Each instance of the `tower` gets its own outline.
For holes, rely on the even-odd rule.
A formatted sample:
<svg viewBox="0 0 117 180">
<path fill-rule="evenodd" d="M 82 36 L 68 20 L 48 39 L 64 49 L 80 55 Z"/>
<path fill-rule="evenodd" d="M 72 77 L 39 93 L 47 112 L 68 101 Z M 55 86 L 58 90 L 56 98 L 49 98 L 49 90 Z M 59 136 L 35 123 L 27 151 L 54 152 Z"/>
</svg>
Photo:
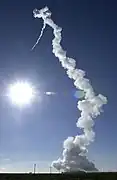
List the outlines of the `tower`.
<svg viewBox="0 0 117 180">
<path fill-rule="evenodd" d="M 36 164 L 34 164 L 34 175 L 36 171 Z"/>
</svg>

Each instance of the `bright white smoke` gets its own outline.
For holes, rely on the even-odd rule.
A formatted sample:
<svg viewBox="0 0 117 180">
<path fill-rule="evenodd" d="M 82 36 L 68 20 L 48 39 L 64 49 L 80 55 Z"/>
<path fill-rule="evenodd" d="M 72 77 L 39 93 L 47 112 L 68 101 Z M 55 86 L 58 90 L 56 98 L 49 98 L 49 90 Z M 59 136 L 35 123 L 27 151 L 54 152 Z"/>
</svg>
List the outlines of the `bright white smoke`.
<svg viewBox="0 0 117 180">
<path fill-rule="evenodd" d="M 64 171 L 74 171 L 83 169 L 84 170 L 93 171 L 97 170 L 94 164 L 87 159 L 86 154 L 87 150 L 87 146 L 93 141 L 94 141 L 95 135 L 93 128 L 95 122 L 94 120 L 102 111 L 102 106 L 107 103 L 107 98 L 100 94 L 99 95 L 95 95 L 95 94 L 89 80 L 85 77 L 85 71 L 76 68 L 76 61 L 72 58 L 67 57 L 66 55 L 66 51 L 64 51 L 60 43 L 61 43 L 62 36 L 61 34 L 62 28 L 55 24 L 51 18 L 51 13 L 48 8 L 49 7 L 46 7 L 40 10 L 35 9 L 33 12 L 35 18 L 42 18 L 44 22 L 44 26 L 49 25 L 53 30 L 54 38 L 52 41 L 53 50 L 52 51 L 56 57 L 58 57 L 59 60 L 63 68 L 66 69 L 66 72 L 69 78 L 74 80 L 74 85 L 78 90 L 82 90 L 84 93 L 84 99 L 77 102 L 77 108 L 81 111 L 81 115 L 78 119 L 76 125 L 83 130 L 83 134 L 82 135 L 78 135 L 74 137 L 69 137 L 64 141 L 63 146 L 64 150 L 63 151 L 62 158 L 60 158 L 56 161 L 52 162 L 53 167 L 54 167 L 59 170 L 61 169 Z M 33 46 L 35 47 L 37 43 Z M 41 35 L 42 37 L 42 32 Z M 39 41 L 38 39 L 37 42 Z"/>
</svg>

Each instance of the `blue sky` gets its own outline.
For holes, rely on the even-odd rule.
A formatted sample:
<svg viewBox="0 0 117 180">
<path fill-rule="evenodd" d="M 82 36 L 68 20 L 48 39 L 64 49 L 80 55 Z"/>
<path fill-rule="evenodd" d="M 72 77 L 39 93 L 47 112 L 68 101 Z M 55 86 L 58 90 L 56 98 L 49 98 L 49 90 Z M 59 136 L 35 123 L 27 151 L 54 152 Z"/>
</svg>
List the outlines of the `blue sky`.
<svg viewBox="0 0 117 180">
<path fill-rule="evenodd" d="M 75 58 L 77 62 L 77 67 L 86 71 L 87 77 L 91 80 L 93 87 L 97 93 L 100 93 L 108 97 L 108 103 L 104 108 L 104 112 L 97 118 L 95 126 L 96 137 L 95 142 L 90 145 L 89 150 L 89 158 L 94 161 L 97 167 L 106 170 L 117 170 L 117 139 L 117 98 L 116 94 L 117 90 L 117 53 L 116 49 L 117 43 L 117 23 L 116 1 L 100 0 L 91 0 L 87 1 L 75 0 L 69 2 L 60 0 L 35 0 L 28 2 L 12 0 L 2 2 L 0 8 L 1 15 L 0 18 L 0 73 L 1 91 L 2 93 L 10 82 L 19 79 L 30 80 L 41 92 L 48 91 L 54 91 L 58 93 L 56 96 L 50 97 L 41 96 L 41 100 L 32 104 L 30 108 L 26 108 L 21 111 L 9 103 L 6 98 L 1 96 L 0 105 L 0 167 L 1 171 L 11 172 L 30 171 L 36 161 L 39 167 L 39 171 L 47 172 L 52 161 L 57 159 L 62 154 L 62 146 L 63 140 L 69 136 L 73 136 L 81 132 L 76 126 L 76 122 L 80 114 L 76 107 L 77 101 L 74 96 L 74 89 L 72 81 L 68 79 L 64 71 L 52 53 L 51 41 L 53 37 L 51 28 L 47 27 L 40 43 L 33 52 L 29 50 L 34 44 L 39 33 L 42 27 L 42 20 L 34 19 L 32 14 L 33 8 L 43 8 L 46 4 L 54 14 L 52 16 L 56 23 L 63 28 L 63 36 L 62 45 L 67 51 L 68 56 Z"/>
</svg>

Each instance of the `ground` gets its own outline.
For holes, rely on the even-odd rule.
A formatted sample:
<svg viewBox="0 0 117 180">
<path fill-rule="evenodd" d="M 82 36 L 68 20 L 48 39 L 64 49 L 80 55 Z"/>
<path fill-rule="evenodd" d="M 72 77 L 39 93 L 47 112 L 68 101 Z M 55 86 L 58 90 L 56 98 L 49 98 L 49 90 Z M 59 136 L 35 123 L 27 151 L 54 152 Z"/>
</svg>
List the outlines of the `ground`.
<svg viewBox="0 0 117 180">
<path fill-rule="evenodd" d="M 58 180 L 56 179 L 61 180 L 59 179 L 66 180 L 104 180 L 102 179 L 107 180 L 117 180 L 117 171 L 116 173 L 108 172 L 104 173 L 105 172 L 101 173 L 78 173 L 70 174 L 72 173 L 52 174 L 0 174 L 0 179 L 3 180 L 7 180 L 5 179 L 12 180 L 21 180 L 19 179 L 24 180 L 24 179 L 27 180 L 33 180 L 31 179 L 37 180 L 35 179 L 42 180 Z"/>
</svg>

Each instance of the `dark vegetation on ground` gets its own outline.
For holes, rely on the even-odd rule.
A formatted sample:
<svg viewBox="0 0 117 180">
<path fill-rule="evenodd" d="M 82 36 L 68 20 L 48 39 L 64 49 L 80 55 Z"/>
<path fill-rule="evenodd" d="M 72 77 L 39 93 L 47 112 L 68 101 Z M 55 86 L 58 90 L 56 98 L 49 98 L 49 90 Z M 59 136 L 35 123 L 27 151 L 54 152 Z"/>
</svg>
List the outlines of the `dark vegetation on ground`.
<svg viewBox="0 0 117 180">
<path fill-rule="evenodd" d="M 0 174 L 0 180 L 58 180 L 56 179 L 61 180 L 59 179 L 66 180 L 104 180 L 102 179 L 107 180 L 117 180 L 117 171 L 116 173 L 114 172 L 108 172 L 104 173 L 105 172 L 101 173 L 70 173 L 54 174 L 32 174 L 34 173 L 30 174 Z"/>
</svg>

